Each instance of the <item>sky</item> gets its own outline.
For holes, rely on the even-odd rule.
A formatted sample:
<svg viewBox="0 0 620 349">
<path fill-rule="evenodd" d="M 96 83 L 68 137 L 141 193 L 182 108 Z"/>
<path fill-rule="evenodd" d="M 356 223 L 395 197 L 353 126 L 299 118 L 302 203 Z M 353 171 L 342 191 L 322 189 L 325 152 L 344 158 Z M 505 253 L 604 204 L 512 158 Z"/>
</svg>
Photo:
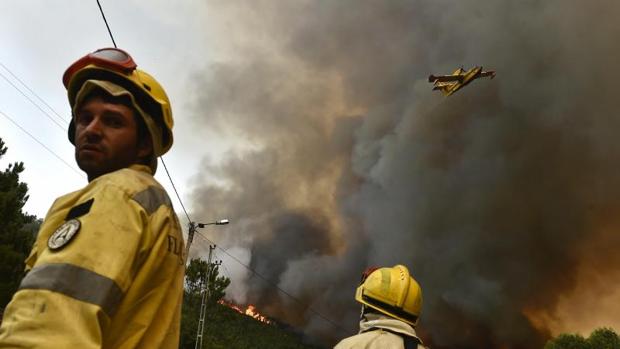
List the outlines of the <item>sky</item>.
<svg viewBox="0 0 620 349">
<path fill-rule="evenodd" d="M 56 154 L 61 161 L 3 116 L 1 123 L 2 137 L 10 150 L 2 162 L 24 161 L 26 168 L 21 178 L 30 186 L 30 199 L 24 208 L 28 212 L 43 218 L 55 196 L 80 188 L 84 183 L 85 177 L 75 165 L 72 146 L 67 140 L 65 128 L 70 118 L 70 110 L 61 78 L 64 71 L 73 61 L 98 48 L 113 46 L 96 3 L 80 1 L 1 1 L 0 5 L 3 15 L 1 41 L 6 46 L 1 51 L 2 75 L 11 81 L 1 80 L 2 111 Z M 189 110 L 186 97 L 195 93 L 188 85 L 188 80 L 212 57 L 209 34 L 201 27 L 202 17 L 192 16 L 193 11 L 200 8 L 200 2 L 187 2 L 183 5 L 172 5 L 165 1 L 145 2 L 129 2 L 112 1 L 104 5 L 117 45 L 130 51 L 141 68 L 152 72 L 166 88 L 172 103 L 177 123 L 175 130 L 179 135 L 175 140 L 175 147 L 165 157 L 174 181 L 178 181 L 180 195 L 186 194 L 186 186 L 182 185 L 196 170 L 200 155 L 207 154 L 216 158 L 231 144 L 228 138 L 208 129 L 195 134 L 187 121 L 196 111 Z M 159 170 L 156 178 L 173 192 L 164 171 Z M 14 84 L 46 112 L 41 111 L 9 83 Z M 46 103 L 30 93 L 13 75 L 20 79 Z M 205 217 L 207 221 L 218 217 Z"/>
<path fill-rule="evenodd" d="M 576 0 L 524 1 L 308 1 L 102 1 L 117 44 L 131 53 L 139 66 L 156 77 L 169 92 L 175 119 L 175 145 L 164 158 L 187 211 L 195 222 L 229 218 L 231 225 L 205 228 L 200 232 L 218 244 L 223 273 L 233 279 L 227 294 L 239 303 L 252 303 L 269 316 L 286 320 L 320 343 L 330 344 L 355 331 L 360 310 L 352 298 L 361 271 L 370 265 L 406 264 L 423 289 L 424 301 L 419 333 L 433 348 L 539 348 L 549 336 L 566 330 L 586 334 L 598 326 L 618 326 L 620 295 L 613 285 L 620 281 L 618 247 L 620 181 L 616 87 L 620 6 L 612 0 L 584 3 Z M 68 65 L 88 52 L 112 45 L 95 1 L 16 1 L 0 0 L 0 64 L 0 73 L 23 90 L 12 74 L 22 80 L 59 114 L 41 112 L 8 83 L 0 78 L 0 110 L 63 159 L 58 159 L 0 114 L 0 135 L 10 149 L 0 165 L 23 160 L 26 168 L 22 177 L 31 190 L 25 210 L 42 218 L 55 197 L 84 186 L 86 180 L 74 166 L 73 151 L 63 128 L 70 114 L 60 77 Z M 447 99 L 430 87 L 427 77 L 477 65 L 498 71 L 496 79 L 476 81 Z M 182 220 L 184 215 L 161 163 L 156 177 L 167 189 Z M 206 257 L 209 242 L 199 236 L 190 255 Z"/>
</svg>

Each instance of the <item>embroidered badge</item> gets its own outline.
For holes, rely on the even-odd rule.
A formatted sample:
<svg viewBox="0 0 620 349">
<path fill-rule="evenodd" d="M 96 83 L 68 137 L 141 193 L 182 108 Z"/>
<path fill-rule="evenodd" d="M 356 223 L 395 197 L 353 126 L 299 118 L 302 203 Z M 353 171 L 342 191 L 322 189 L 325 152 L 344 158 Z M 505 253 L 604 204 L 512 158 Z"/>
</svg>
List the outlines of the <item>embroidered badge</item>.
<svg viewBox="0 0 620 349">
<path fill-rule="evenodd" d="M 50 250 L 57 250 L 63 247 L 70 242 L 73 238 L 78 232 L 80 228 L 81 224 L 78 219 L 71 219 L 62 225 L 52 234 L 48 240 L 48 246 Z"/>
</svg>

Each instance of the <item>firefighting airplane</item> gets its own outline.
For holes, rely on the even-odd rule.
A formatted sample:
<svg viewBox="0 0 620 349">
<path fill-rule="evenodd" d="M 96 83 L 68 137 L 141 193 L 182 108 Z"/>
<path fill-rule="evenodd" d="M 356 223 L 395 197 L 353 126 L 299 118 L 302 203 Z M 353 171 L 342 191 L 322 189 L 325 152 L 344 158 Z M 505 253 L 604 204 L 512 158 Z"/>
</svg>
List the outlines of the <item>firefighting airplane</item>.
<svg viewBox="0 0 620 349">
<path fill-rule="evenodd" d="M 433 90 L 440 90 L 445 96 L 449 96 L 460 89 L 467 85 L 474 80 L 483 77 L 490 77 L 491 79 L 495 77 L 495 71 L 483 71 L 482 66 L 478 66 L 466 71 L 462 67 L 454 71 L 451 75 L 435 76 L 431 74 L 428 79 L 430 83 L 434 83 Z"/>
</svg>

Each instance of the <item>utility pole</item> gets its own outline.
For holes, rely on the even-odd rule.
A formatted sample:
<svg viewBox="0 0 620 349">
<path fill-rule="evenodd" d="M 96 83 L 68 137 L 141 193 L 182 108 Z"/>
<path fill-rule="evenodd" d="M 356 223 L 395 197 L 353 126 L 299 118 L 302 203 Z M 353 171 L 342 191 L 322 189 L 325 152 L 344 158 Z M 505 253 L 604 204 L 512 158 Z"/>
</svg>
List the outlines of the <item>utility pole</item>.
<svg viewBox="0 0 620 349">
<path fill-rule="evenodd" d="M 190 246 L 193 240 L 194 235 L 196 231 L 196 226 L 195 222 L 190 221 L 188 224 L 188 239 L 187 243 L 185 247 L 185 258 L 186 265 L 189 261 L 189 252 Z"/>
<path fill-rule="evenodd" d="M 200 314 L 195 345 L 195 349 L 202 349 L 202 342 L 204 330 L 204 325 L 206 313 L 206 307 L 209 295 L 209 281 L 211 278 L 214 271 L 213 264 L 217 266 L 221 264 L 221 261 L 212 264 L 212 253 L 216 246 L 217 245 L 210 245 L 207 266 L 206 280 L 201 283 L 201 301 Z M 185 251 L 186 265 L 189 265 L 189 251 L 194 235 L 197 231 L 197 228 L 203 228 L 208 225 L 227 225 L 230 221 L 227 219 L 223 219 L 205 223 L 198 223 L 190 221 L 188 224 L 189 231 L 188 232 L 188 239 Z"/>
<path fill-rule="evenodd" d="M 212 252 L 216 247 L 216 245 L 209 245 L 209 252 L 207 268 L 206 278 L 202 284 L 201 291 L 201 298 L 200 315 L 198 325 L 196 340 L 195 349 L 202 349 L 202 342 L 204 330 L 204 325 L 206 313 L 206 307 L 208 299 L 209 287 L 209 281 L 213 273 L 213 266 L 211 262 L 212 258 Z M 214 263 L 214 265 L 220 265 L 221 261 Z"/>
</svg>

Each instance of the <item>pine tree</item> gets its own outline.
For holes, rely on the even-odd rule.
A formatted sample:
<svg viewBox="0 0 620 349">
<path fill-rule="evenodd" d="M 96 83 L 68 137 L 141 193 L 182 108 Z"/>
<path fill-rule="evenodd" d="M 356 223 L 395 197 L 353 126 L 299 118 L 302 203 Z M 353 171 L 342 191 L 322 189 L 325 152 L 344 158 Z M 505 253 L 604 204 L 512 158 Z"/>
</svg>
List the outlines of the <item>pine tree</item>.
<svg viewBox="0 0 620 349">
<path fill-rule="evenodd" d="M 23 162 L 9 164 L 4 171 L 0 172 L 0 310 L 4 308 L 16 290 L 23 276 L 24 262 L 31 248 L 40 221 L 37 221 L 35 216 L 24 213 L 22 209 L 28 199 L 28 188 L 26 184 L 19 181 L 19 175 L 24 169 Z M 5 155 L 8 149 L 0 137 L 0 158 Z"/>
</svg>

